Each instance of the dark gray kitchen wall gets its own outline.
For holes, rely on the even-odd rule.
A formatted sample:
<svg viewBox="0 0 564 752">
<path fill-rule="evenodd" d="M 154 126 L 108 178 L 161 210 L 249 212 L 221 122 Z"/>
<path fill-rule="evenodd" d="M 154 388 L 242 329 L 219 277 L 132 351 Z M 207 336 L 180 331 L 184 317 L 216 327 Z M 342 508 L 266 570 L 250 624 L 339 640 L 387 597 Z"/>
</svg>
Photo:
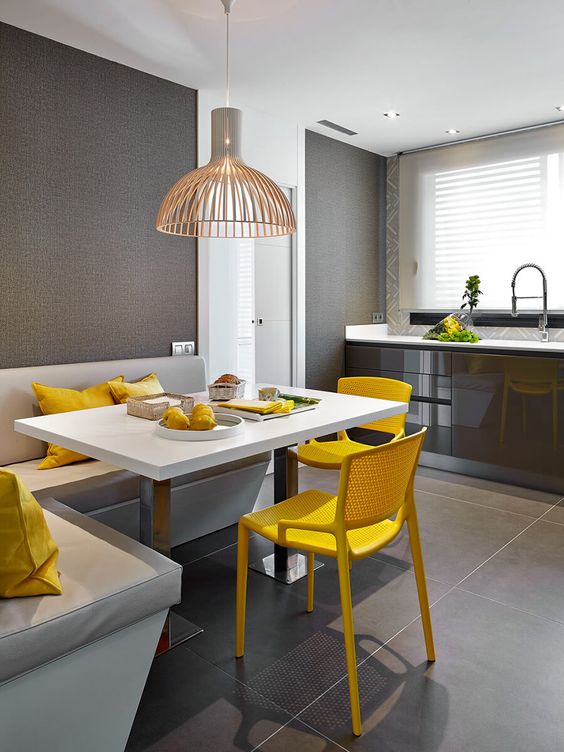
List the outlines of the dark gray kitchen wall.
<svg viewBox="0 0 564 752">
<path fill-rule="evenodd" d="M 172 340 L 197 339 L 196 242 L 157 233 L 153 224 L 160 202 L 173 182 L 196 165 L 196 91 L 4 24 L 0 28 L 0 367 L 168 355 Z"/>
<path fill-rule="evenodd" d="M 385 256 L 386 162 L 385 157 L 306 130 L 305 152 L 306 230 L 306 385 L 311 388 L 335 390 L 337 379 L 344 374 L 344 329 L 346 324 L 366 324 L 372 322 L 372 312 L 385 312 Z"/>
</svg>

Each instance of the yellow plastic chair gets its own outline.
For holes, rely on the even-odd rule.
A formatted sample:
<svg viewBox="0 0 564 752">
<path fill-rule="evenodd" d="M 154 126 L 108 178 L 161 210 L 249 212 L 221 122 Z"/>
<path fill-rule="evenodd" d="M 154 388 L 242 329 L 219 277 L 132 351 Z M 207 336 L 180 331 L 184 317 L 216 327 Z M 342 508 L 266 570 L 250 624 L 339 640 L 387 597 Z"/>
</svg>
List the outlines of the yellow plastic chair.
<svg viewBox="0 0 564 752">
<path fill-rule="evenodd" d="M 308 443 L 299 447 L 297 453 L 290 453 L 292 458 L 306 465 L 323 469 L 339 469 L 344 458 L 353 453 L 371 448 L 370 446 L 350 439 L 345 430 L 338 433 L 338 440 L 327 442 L 312 440 Z M 410 384 L 398 380 L 379 377 L 346 377 L 338 380 L 338 393 L 409 403 L 412 389 Z M 405 436 L 406 413 L 365 424 L 361 428 L 393 434 L 392 442 Z"/>
<path fill-rule="evenodd" d="M 419 433 L 343 458 L 337 497 L 320 490 L 308 490 L 268 508 L 241 517 L 238 529 L 236 624 L 236 657 L 244 656 L 244 648 L 249 532 L 253 531 L 277 544 L 306 551 L 308 560 L 307 575 L 307 612 L 313 611 L 314 577 L 314 557 L 315 553 L 337 558 L 353 728 L 355 736 L 362 732 L 354 634 L 349 565 L 352 560 L 370 556 L 396 538 L 405 522 L 408 528 L 428 660 L 435 661 L 432 629 L 414 497 L 413 482 L 426 428 Z"/>
</svg>

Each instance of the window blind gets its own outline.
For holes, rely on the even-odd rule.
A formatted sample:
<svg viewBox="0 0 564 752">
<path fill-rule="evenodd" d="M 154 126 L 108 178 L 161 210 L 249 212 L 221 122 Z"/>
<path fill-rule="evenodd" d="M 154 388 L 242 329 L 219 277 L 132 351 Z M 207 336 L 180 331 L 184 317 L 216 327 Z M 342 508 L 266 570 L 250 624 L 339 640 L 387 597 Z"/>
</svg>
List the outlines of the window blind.
<svg viewBox="0 0 564 752">
<path fill-rule="evenodd" d="M 254 290 L 254 240 L 246 239 L 238 241 L 237 248 L 238 257 L 237 262 L 237 373 L 238 377 L 250 383 L 254 383 L 254 301 L 255 297 Z"/>
<path fill-rule="evenodd" d="M 479 306 L 487 310 L 507 310 L 510 306 L 510 285 L 513 272 L 520 264 L 531 261 L 543 266 L 549 278 L 549 306 L 554 310 L 564 309 L 564 291 L 559 281 L 564 270 L 564 125 L 435 149 L 400 157 L 400 308 L 412 310 L 451 310 L 460 306 L 466 279 L 473 273 L 480 276 L 484 293 Z M 539 273 L 527 269 L 519 279 L 518 295 L 540 295 Z"/>
</svg>

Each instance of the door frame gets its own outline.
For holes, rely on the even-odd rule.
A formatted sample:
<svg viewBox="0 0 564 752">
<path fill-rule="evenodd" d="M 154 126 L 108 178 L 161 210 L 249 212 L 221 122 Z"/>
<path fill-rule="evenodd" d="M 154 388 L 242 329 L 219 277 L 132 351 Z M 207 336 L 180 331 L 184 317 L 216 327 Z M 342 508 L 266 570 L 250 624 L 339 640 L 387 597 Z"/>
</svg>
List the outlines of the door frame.
<svg viewBox="0 0 564 752">
<path fill-rule="evenodd" d="M 305 364 L 301 355 L 300 342 L 305 340 L 305 284 L 300 285 L 300 280 L 304 280 L 304 275 L 299 273 L 301 266 L 305 267 L 305 259 L 300 251 L 301 241 L 306 235 L 298 219 L 298 203 L 297 198 L 298 190 L 297 186 L 282 182 L 276 182 L 280 187 L 287 189 L 290 193 L 290 201 L 296 220 L 297 228 L 295 233 L 290 236 L 291 242 L 291 351 L 291 374 L 292 382 L 289 386 L 303 386 L 303 376 L 301 376 L 305 370 Z"/>
</svg>

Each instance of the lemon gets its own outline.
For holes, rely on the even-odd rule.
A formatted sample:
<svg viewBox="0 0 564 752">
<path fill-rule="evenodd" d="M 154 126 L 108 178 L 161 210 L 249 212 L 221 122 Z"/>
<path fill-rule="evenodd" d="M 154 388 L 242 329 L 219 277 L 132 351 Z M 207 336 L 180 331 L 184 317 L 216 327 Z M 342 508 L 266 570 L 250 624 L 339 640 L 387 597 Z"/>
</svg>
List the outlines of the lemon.
<svg viewBox="0 0 564 752">
<path fill-rule="evenodd" d="M 213 410 L 211 406 L 205 403 L 199 403 L 194 406 L 192 413 L 193 416 L 204 414 L 213 417 Z"/>
<path fill-rule="evenodd" d="M 217 426 L 217 423 L 213 417 L 209 415 L 204 414 L 193 417 L 190 423 L 190 429 L 198 431 L 211 430 Z"/>
<path fill-rule="evenodd" d="M 170 429 L 181 430 L 188 430 L 190 427 L 190 420 L 179 407 L 171 407 L 166 410 L 163 416 L 163 422 L 166 427 Z"/>
</svg>

